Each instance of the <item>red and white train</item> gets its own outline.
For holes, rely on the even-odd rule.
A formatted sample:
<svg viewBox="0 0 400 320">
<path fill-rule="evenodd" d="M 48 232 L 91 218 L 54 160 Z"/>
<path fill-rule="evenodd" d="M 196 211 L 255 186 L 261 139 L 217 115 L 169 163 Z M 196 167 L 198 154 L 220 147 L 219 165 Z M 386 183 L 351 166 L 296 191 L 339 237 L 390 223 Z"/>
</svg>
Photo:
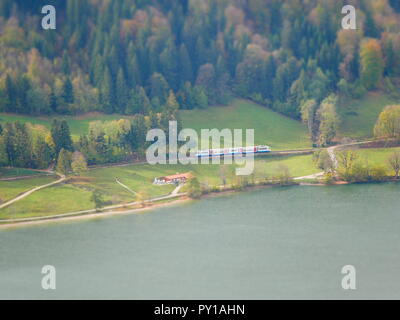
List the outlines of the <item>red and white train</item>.
<svg viewBox="0 0 400 320">
<path fill-rule="evenodd" d="M 268 153 L 272 151 L 270 147 L 261 145 L 260 146 L 240 147 L 233 148 L 217 149 L 199 150 L 195 155 L 195 156 L 200 158 L 205 157 L 213 157 L 229 155 L 242 154 L 251 154 Z"/>
</svg>

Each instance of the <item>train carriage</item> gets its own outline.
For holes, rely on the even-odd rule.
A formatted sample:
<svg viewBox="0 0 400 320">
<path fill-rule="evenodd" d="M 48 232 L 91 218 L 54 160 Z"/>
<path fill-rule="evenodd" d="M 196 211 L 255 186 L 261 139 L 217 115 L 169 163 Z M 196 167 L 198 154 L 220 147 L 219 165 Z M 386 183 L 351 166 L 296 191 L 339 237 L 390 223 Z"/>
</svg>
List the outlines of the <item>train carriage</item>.
<svg viewBox="0 0 400 320">
<path fill-rule="evenodd" d="M 195 153 L 195 156 L 200 158 L 203 157 L 208 157 L 225 156 L 239 154 L 248 154 L 255 153 L 253 154 L 262 153 L 267 153 L 271 152 L 271 148 L 269 146 L 261 145 L 259 146 L 239 147 L 231 148 L 219 149 L 215 149 L 201 150 Z"/>
</svg>

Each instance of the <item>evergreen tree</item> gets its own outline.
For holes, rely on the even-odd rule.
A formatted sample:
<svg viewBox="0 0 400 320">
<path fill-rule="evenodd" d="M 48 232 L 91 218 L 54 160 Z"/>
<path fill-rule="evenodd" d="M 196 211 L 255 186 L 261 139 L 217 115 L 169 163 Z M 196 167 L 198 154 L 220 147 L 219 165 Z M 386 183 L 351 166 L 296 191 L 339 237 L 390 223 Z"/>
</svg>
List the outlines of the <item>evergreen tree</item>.
<svg viewBox="0 0 400 320">
<path fill-rule="evenodd" d="M 64 102 L 68 104 L 74 103 L 74 97 L 73 86 L 71 81 L 70 78 L 67 77 L 63 84 L 62 92 L 62 96 L 61 96 Z"/>
<path fill-rule="evenodd" d="M 59 121 L 55 119 L 52 124 L 51 133 L 52 140 L 54 143 L 56 156 L 58 156 L 61 149 L 64 149 L 68 151 L 73 151 L 73 146 L 69 128 L 68 124 L 65 120 Z"/>
<path fill-rule="evenodd" d="M 208 98 L 202 87 L 195 86 L 193 89 L 192 94 L 193 108 L 200 109 L 204 109 L 209 105 Z"/>
<path fill-rule="evenodd" d="M 6 91 L 5 109 L 6 112 L 14 112 L 16 111 L 17 93 L 12 79 L 9 74 L 7 74 L 5 82 L 5 93 Z"/>
<path fill-rule="evenodd" d="M 50 109 L 55 113 L 57 112 L 58 106 L 58 101 L 57 97 L 54 92 L 53 90 L 52 90 L 49 97 L 49 101 Z"/>
<path fill-rule="evenodd" d="M 70 66 L 69 57 L 67 51 L 64 50 L 62 58 L 62 70 L 64 74 L 64 75 L 69 76 L 70 72 Z"/>
<path fill-rule="evenodd" d="M 179 72 L 178 64 L 179 58 L 178 53 L 174 45 L 172 40 L 169 40 L 167 46 L 161 54 L 160 56 L 160 60 L 162 72 L 165 77 L 168 84 L 173 90 L 177 90 L 179 86 L 179 76 L 178 72 Z"/>
<path fill-rule="evenodd" d="M 111 113 L 114 112 L 116 104 L 116 99 L 115 88 L 110 70 L 107 66 L 104 71 L 104 75 L 102 83 L 101 94 L 101 100 L 103 107 L 103 111 L 107 113 Z"/>
<path fill-rule="evenodd" d="M 101 209 L 104 205 L 104 201 L 103 194 L 97 189 L 96 189 L 92 192 L 91 199 L 91 200 L 94 204 L 96 210 L 97 210 Z"/>
<path fill-rule="evenodd" d="M 155 73 L 151 78 L 150 83 L 150 95 L 151 99 L 156 98 L 160 100 L 161 104 L 165 104 L 167 99 L 169 90 L 169 86 L 167 82 L 164 77 L 160 74 L 159 73 Z"/>
<path fill-rule="evenodd" d="M 52 160 L 52 151 L 50 147 L 42 136 L 39 136 L 34 143 L 33 148 L 33 152 L 35 167 L 43 169 L 47 168 Z"/>
<path fill-rule="evenodd" d="M 189 83 L 193 81 L 193 70 L 191 61 L 186 47 L 185 44 L 182 44 L 179 51 L 179 73 L 181 86 L 185 84 L 186 82 L 190 82 Z"/>
<path fill-rule="evenodd" d="M 116 96 L 118 108 L 117 112 L 121 113 L 125 113 L 126 108 L 129 100 L 128 88 L 127 88 L 125 79 L 122 70 L 120 68 L 117 76 L 116 89 Z"/>
<path fill-rule="evenodd" d="M 150 125 L 150 129 L 154 129 L 159 127 L 159 121 L 158 116 L 156 112 L 151 111 L 149 115 Z"/>
</svg>

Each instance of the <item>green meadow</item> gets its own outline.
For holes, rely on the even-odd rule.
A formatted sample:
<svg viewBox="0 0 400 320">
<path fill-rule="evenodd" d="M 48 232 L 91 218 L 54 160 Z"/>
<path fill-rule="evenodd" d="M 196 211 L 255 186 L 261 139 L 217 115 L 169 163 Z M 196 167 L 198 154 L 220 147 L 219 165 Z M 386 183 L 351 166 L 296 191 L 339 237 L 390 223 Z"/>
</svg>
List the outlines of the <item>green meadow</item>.
<svg viewBox="0 0 400 320">
<path fill-rule="evenodd" d="M 36 187 L 47 184 L 55 180 L 55 177 L 47 176 L 43 177 L 36 177 L 28 179 L 15 180 L 11 181 L 0 181 L 0 203 L 10 200 L 14 198 L 20 194 Z"/>
<path fill-rule="evenodd" d="M 370 92 L 361 99 L 357 100 L 351 100 L 347 101 L 338 109 L 341 120 L 340 133 L 341 136 L 359 139 L 373 137 L 373 130 L 380 113 L 387 106 L 395 103 L 390 97 L 380 92 Z"/>
<path fill-rule="evenodd" d="M 254 129 L 255 135 L 255 144 L 269 145 L 274 150 L 309 149 L 311 145 L 306 128 L 301 122 L 291 119 L 264 107 L 247 100 L 236 99 L 228 106 L 223 106 L 208 108 L 204 110 L 198 110 L 182 111 L 181 115 L 184 127 L 195 129 L 200 136 L 201 129 L 211 129 L 215 128 L 221 130 L 226 128 L 231 129 Z M 207 146 L 208 141 L 202 141 L 202 146 Z"/>
<path fill-rule="evenodd" d="M 384 167 L 388 169 L 388 173 L 392 175 L 394 175 L 393 171 L 390 167 L 388 163 L 388 159 L 392 154 L 396 152 L 400 152 L 400 148 L 378 148 L 380 149 L 374 148 L 366 149 L 357 149 L 358 158 L 359 160 L 368 162 L 371 165 L 379 165 Z"/>
</svg>

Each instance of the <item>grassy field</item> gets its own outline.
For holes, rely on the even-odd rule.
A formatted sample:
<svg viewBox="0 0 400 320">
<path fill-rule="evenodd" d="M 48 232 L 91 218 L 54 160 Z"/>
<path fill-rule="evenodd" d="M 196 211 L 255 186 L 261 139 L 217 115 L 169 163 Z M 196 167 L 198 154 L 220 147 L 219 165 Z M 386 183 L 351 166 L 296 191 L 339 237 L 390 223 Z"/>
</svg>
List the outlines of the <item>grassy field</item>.
<svg viewBox="0 0 400 320">
<path fill-rule="evenodd" d="M 378 149 L 372 148 L 370 149 L 358 149 L 356 150 L 358 155 L 359 155 L 359 160 L 363 161 L 367 161 L 371 165 L 379 165 L 383 166 L 387 168 L 389 174 L 394 175 L 394 174 L 393 170 L 389 166 L 387 161 L 390 156 L 391 155 L 396 152 L 400 152 L 400 148 L 384 148 Z"/>
<path fill-rule="evenodd" d="M 308 148 L 312 145 L 307 135 L 307 131 L 305 126 L 299 122 L 274 112 L 269 109 L 246 100 L 234 100 L 230 106 L 226 106 L 214 107 L 203 110 L 182 111 L 181 115 L 183 122 L 184 128 L 193 128 L 200 134 L 200 129 L 211 129 L 215 128 L 220 130 L 225 128 L 232 129 L 255 129 L 255 143 L 269 145 L 275 150 L 283 150 Z"/>
<path fill-rule="evenodd" d="M 90 200 L 91 192 L 83 189 L 75 185 L 69 184 L 63 184 L 44 189 L 34 193 L 28 197 L 23 199 L 8 207 L 0 210 L 0 219 L 24 218 L 29 217 L 52 215 L 54 214 L 94 208 Z"/>
<path fill-rule="evenodd" d="M 42 185 L 49 183 L 56 179 L 53 177 L 48 176 L 46 177 L 40 177 L 28 179 L 9 181 L 0 181 L 0 202 L 4 202 L 14 198 L 20 194 L 33 188 Z"/>
<path fill-rule="evenodd" d="M 374 92 L 369 93 L 363 98 L 359 100 L 351 100 L 346 102 L 339 108 L 339 112 L 341 119 L 340 135 L 342 136 L 361 139 L 362 138 L 373 137 L 373 129 L 376 122 L 381 111 L 388 105 L 396 103 L 386 95 L 382 93 Z"/>
<path fill-rule="evenodd" d="M 0 210 L 0 219 L 16 218 L 51 215 L 61 213 L 90 209 L 94 207 L 90 199 L 93 190 L 97 189 L 102 192 L 107 205 L 132 202 L 136 200 L 136 196 L 115 182 L 116 178 L 134 191 L 144 193 L 147 199 L 168 194 L 174 190 L 174 185 L 159 186 L 151 184 L 156 177 L 178 173 L 191 172 L 199 179 L 202 184 L 210 187 L 222 185 L 222 173 L 224 171 L 228 184 L 236 182 L 233 165 L 198 165 L 178 165 L 135 165 L 91 170 L 84 177 L 73 178 L 66 183 L 41 190 L 7 208 Z M 277 176 L 281 171 L 281 165 L 287 166 L 292 176 L 300 176 L 312 174 L 320 171 L 313 164 L 311 155 L 291 157 L 267 157 L 256 160 L 254 174 L 256 179 Z M 6 186 L 5 190 L 15 189 L 21 182 L 25 180 L 11 182 Z M 15 188 L 11 187 L 15 183 Z"/>
</svg>

